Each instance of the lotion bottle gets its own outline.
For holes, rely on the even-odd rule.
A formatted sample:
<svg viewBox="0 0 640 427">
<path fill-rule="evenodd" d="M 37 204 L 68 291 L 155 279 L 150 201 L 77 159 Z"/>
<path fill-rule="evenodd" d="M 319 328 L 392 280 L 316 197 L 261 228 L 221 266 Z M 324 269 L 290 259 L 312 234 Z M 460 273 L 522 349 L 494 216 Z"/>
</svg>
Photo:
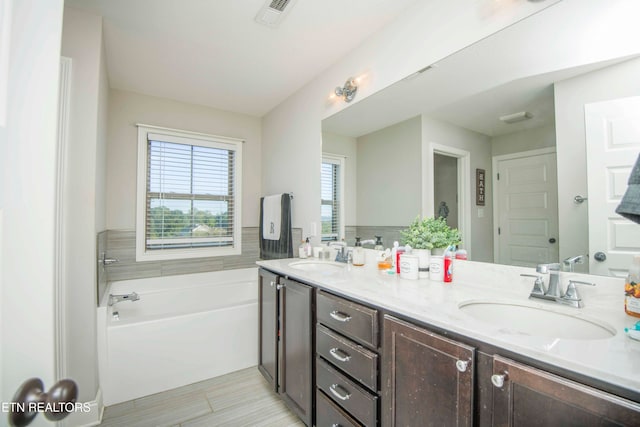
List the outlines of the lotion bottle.
<svg viewBox="0 0 640 427">
<path fill-rule="evenodd" d="M 634 255 L 625 284 L 625 300 L 624 307 L 626 314 L 636 317 L 640 317 L 640 255 Z"/>
<path fill-rule="evenodd" d="M 354 266 L 364 266 L 365 262 L 365 255 L 364 250 L 362 246 L 361 239 L 360 237 L 356 237 L 356 240 L 352 255 L 353 263 Z"/>
</svg>

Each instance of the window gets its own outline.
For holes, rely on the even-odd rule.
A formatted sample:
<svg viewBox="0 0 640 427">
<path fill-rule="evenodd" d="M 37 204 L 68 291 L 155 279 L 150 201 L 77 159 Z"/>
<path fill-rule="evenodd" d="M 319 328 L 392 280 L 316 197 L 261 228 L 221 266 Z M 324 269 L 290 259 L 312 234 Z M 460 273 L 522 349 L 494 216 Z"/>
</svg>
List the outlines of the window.
<svg viewBox="0 0 640 427">
<path fill-rule="evenodd" d="M 241 253 L 241 230 L 240 217 L 242 144 L 241 140 L 149 126 L 138 125 L 138 157 L 136 255 L 137 261 L 232 255 Z"/>
<path fill-rule="evenodd" d="M 344 236 L 343 211 L 343 195 L 344 157 L 327 154 L 323 154 L 321 169 L 321 222 L 322 226 L 321 237 L 322 241 L 340 240 Z"/>
</svg>

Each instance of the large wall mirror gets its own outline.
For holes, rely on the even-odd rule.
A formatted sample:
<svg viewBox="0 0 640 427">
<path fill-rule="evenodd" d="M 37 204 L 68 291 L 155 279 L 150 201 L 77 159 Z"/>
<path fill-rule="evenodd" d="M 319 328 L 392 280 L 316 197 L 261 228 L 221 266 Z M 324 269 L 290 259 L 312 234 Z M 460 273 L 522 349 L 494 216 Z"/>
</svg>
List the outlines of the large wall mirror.
<svg viewBox="0 0 640 427">
<path fill-rule="evenodd" d="M 632 253 L 640 253 L 640 227 L 612 213 L 626 187 L 626 181 L 640 149 L 640 30 L 634 18 L 640 11 L 632 2 L 586 2 L 578 7 L 576 2 L 561 2 L 468 47 L 323 120 L 323 152 L 344 157 L 343 214 L 344 233 L 350 244 L 356 234 L 364 238 L 382 234 L 387 247 L 416 216 L 446 214 L 449 222 L 463 231 L 464 245 L 473 260 L 527 266 L 584 255 L 584 263 L 573 266 L 574 271 L 605 275 L 624 275 Z M 486 198 L 483 206 L 476 199 L 477 171 L 485 171 Z"/>
</svg>

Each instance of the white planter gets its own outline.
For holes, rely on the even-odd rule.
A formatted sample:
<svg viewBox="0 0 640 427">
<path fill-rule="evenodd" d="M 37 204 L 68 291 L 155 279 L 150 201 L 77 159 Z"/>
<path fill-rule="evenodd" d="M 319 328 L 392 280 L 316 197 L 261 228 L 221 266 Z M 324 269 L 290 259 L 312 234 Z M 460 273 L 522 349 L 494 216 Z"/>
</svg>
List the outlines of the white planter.
<svg viewBox="0 0 640 427">
<path fill-rule="evenodd" d="M 443 256 L 446 249 L 447 248 L 434 248 L 432 249 L 431 250 L 431 255 L 439 256 Z"/>
<path fill-rule="evenodd" d="M 431 250 L 427 249 L 413 249 L 412 254 L 418 256 L 419 264 L 419 278 L 429 278 L 429 271 Z"/>
</svg>

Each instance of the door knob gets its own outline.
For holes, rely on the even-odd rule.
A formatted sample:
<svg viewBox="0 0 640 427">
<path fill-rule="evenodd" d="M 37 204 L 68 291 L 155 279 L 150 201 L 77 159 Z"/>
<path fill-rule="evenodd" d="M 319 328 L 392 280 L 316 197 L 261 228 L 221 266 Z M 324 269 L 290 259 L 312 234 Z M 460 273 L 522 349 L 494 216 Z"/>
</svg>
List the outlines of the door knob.
<svg viewBox="0 0 640 427">
<path fill-rule="evenodd" d="M 59 381 L 52 386 L 48 392 L 44 392 L 44 385 L 41 379 L 35 378 L 31 378 L 23 383 L 19 388 L 13 398 L 9 414 L 9 425 L 17 427 L 21 427 L 29 425 L 38 414 L 40 412 L 44 412 L 44 416 L 51 421 L 58 421 L 63 419 L 75 408 L 75 404 L 78 394 L 78 389 L 76 383 L 69 379 L 64 379 Z"/>
<path fill-rule="evenodd" d="M 605 253 L 601 252 L 596 252 L 594 255 L 594 259 L 599 262 L 604 262 L 606 259 L 607 258 Z"/>
<path fill-rule="evenodd" d="M 549 243 L 553 244 L 556 243 L 556 239 L 554 238 L 550 238 L 549 241 Z"/>
<path fill-rule="evenodd" d="M 507 374 L 505 373 L 503 374 L 495 374 L 491 376 L 491 381 L 494 386 L 498 388 L 502 388 L 507 378 Z"/>
</svg>

